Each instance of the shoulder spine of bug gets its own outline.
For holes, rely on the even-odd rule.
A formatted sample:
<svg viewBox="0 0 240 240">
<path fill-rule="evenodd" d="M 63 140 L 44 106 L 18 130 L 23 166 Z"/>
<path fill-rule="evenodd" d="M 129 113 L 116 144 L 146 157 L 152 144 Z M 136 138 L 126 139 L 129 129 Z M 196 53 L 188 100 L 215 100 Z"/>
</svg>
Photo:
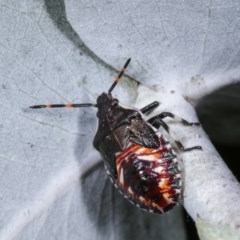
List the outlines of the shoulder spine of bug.
<svg viewBox="0 0 240 240">
<path fill-rule="evenodd" d="M 146 106 L 138 110 L 130 108 L 125 108 L 119 104 L 117 99 L 112 97 L 112 92 L 115 87 L 124 73 L 131 59 L 129 58 L 126 62 L 106 94 L 105 92 L 98 96 L 96 103 L 79 103 L 36 105 L 29 107 L 33 109 L 48 108 L 60 108 L 65 107 L 69 108 L 88 107 L 95 107 L 98 109 L 97 114 L 99 125 L 93 143 L 94 147 L 101 153 L 106 168 L 112 182 L 117 188 L 130 202 L 139 207 L 150 212 L 163 213 L 169 210 L 181 201 L 181 181 L 180 170 L 177 156 L 169 143 L 158 130 L 161 126 L 169 133 L 169 128 L 163 119 L 168 116 L 186 126 L 199 126 L 199 123 L 188 122 L 184 119 L 180 118 L 169 112 L 163 112 L 145 121 L 142 116 L 143 114 L 147 115 L 160 105 L 157 101 L 153 102 Z M 201 146 L 194 146 L 186 149 L 179 141 L 174 140 L 178 149 L 182 151 L 202 150 Z"/>
</svg>

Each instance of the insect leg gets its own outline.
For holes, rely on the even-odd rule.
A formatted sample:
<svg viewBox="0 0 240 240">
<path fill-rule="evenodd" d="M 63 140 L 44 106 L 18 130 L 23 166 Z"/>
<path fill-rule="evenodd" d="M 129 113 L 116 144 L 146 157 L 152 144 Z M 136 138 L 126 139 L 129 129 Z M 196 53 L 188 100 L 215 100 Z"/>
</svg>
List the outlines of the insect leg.
<svg viewBox="0 0 240 240">
<path fill-rule="evenodd" d="M 177 116 L 170 112 L 163 112 L 158 115 L 154 117 L 162 119 L 164 119 L 162 118 L 169 117 L 177 121 L 186 126 L 198 126 L 201 124 L 197 122 L 189 122 L 186 120 Z"/>
<path fill-rule="evenodd" d="M 142 108 L 140 110 L 142 113 L 147 115 L 151 113 L 153 110 L 159 106 L 159 102 L 155 101 Z"/>
<path fill-rule="evenodd" d="M 158 129 L 158 128 L 163 127 L 171 137 L 174 134 L 170 133 L 168 125 L 162 120 L 162 115 L 160 114 L 158 115 L 153 117 L 148 120 L 148 124 L 149 123 L 154 127 Z M 173 140 L 177 146 L 179 150 L 184 152 L 188 151 L 197 150 L 202 150 L 202 147 L 200 146 L 194 146 L 189 148 L 185 148 L 181 142 L 174 139 Z M 191 125 L 195 125 L 197 124 L 186 122 Z M 184 125 L 186 125 L 185 123 Z"/>
</svg>

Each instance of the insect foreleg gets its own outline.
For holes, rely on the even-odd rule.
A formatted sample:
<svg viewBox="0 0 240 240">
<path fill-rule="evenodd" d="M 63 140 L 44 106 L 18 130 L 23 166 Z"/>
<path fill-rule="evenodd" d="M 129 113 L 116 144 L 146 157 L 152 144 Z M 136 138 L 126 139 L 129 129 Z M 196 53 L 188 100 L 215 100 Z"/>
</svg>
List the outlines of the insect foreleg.
<svg viewBox="0 0 240 240">
<path fill-rule="evenodd" d="M 194 146 L 189 148 L 185 148 L 181 142 L 177 140 L 176 140 L 172 137 L 173 135 L 170 131 L 168 125 L 161 119 L 167 116 L 165 115 L 164 114 L 168 113 L 167 114 L 168 118 L 169 116 L 168 114 L 174 115 L 170 113 L 164 112 L 165 113 L 163 114 L 162 113 L 149 119 L 148 122 L 149 123 L 154 127 L 158 129 L 161 127 L 163 127 L 168 134 L 170 135 L 180 151 L 186 152 L 187 151 L 198 150 L 202 150 L 202 147 L 200 146 Z M 197 124 L 195 123 L 190 123 L 185 120 L 180 118 L 182 120 L 186 121 L 188 126 L 195 125 Z M 185 125 L 187 124 L 182 123 Z"/>
<path fill-rule="evenodd" d="M 189 122 L 186 120 L 182 118 L 177 116 L 170 112 L 163 112 L 154 117 L 156 118 L 163 119 L 167 117 L 169 117 L 177 121 L 186 126 L 198 126 L 201 124 L 197 122 Z"/>
<path fill-rule="evenodd" d="M 159 102 L 157 101 L 155 101 L 142 108 L 139 110 L 144 114 L 149 115 L 153 110 L 159 106 Z"/>
</svg>

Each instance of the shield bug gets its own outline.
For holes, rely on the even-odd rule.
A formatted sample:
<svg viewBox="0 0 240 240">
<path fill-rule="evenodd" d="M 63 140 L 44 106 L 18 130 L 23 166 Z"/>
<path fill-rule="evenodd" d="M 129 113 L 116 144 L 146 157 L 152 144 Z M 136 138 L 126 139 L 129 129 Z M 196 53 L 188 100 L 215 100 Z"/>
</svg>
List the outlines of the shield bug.
<svg viewBox="0 0 240 240">
<path fill-rule="evenodd" d="M 66 107 L 70 108 L 87 107 L 93 107 L 97 108 L 98 128 L 92 145 L 101 153 L 106 168 L 111 180 L 117 189 L 131 202 L 141 208 L 152 212 L 163 213 L 175 206 L 181 199 L 181 183 L 180 168 L 178 163 L 178 159 L 171 145 L 161 133 L 159 129 L 161 126 L 169 133 L 168 125 L 162 120 L 167 117 L 174 119 L 184 125 L 189 126 L 199 125 L 199 123 L 193 123 L 180 118 L 169 112 L 163 112 L 147 120 L 144 118 L 159 106 L 159 102 L 156 101 L 140 109 L 127 108 L 120 105 L 118 99 L 112 96 L 112 92 L 126 69 L 131 59 L 128 59 L 106 94 L 105 92 L 98 96 L 96 103 L 61 104 L 36 105 L 29 107 L 34 109 L 45 108 L 57 108 Z M 174 141 L 178 150 L 182 151 L 201 150 L 201 146 L 195 146 L 188 148 L 184 148 L 180 141 Z"/>
</svg>

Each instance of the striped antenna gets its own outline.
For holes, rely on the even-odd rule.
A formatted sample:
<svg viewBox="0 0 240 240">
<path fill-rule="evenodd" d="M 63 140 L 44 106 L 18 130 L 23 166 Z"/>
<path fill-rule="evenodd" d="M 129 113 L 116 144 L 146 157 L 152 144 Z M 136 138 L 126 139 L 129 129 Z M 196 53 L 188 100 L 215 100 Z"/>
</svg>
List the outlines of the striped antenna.
<svg viewBox="0 0 240 240">
<path fill-rule="evenodd" d="M 46 108 L 73 108 L 88 107 L 97 107 L 97 105 L 95 104 L 89 103 L 77 104 L 70 103 L 66 104 L 54 104 L 38 105 L 31 106 L 29 107 L 33 109 Z"/>
<path fill-rule="evenodd" d="M 33 109 L 48 108 L 72 108 L 89 107 L 98 107 L 97 104 L 90 103 L 86 103 L 78 104 L 69 103 L 67 104 L 53 104 L 39 105 L 35 105 L 28 107 Z M 129 58 L 126 62 L 115 80 L 110 88 L 109 87 L 108 94 L 110 95 L 115 86 L 117 85 L 119 81 L 126 69 L 131 60 L 131 58 Z"/>
<path fill-rule="evenodd" d="M 131 60 L 131 58 L 129 58 L 124 65 L 119 74 L 115 80 L 110 88 L 109 87 L 108 94 L 110 95 L 112 91 L 118 83 L 120 79 L 125 71 Z"/>
</svg>

